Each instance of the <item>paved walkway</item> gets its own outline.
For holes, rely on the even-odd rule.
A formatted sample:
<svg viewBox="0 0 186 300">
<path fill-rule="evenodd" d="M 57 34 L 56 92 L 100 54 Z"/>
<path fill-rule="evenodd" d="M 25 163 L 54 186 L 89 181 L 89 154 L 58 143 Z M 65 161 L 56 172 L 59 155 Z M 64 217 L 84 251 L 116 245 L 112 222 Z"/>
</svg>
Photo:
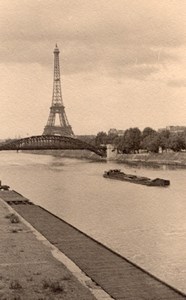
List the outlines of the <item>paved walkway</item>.
<svg viewBox="0 0 186 300">
<path fill-rule="evenodd" d="M 81 232 L 69 224 L 58 218 L 39 206 L 26 204 L 21 204 L 21 197 L 12 194 L 11 197 L 6 197 L 6 192 L 4 196 L 0 194 L 0 196 L 10 203 L 15 210 L 21 215 L 49 240 L 53 244 L 61 251 L 72 260 L 91 278 L 99 285 L 110 295 L 115 299 L 120 300 L 124 299 L 133 300 L 138 300 L 142 299 L 151 300 L 171 300 L 186 299 L 186 296 L 160 281 L 135 265 L 129 261 L 110 250 Z"/>
<path fill-rule="evenodd" d="M 53 257 L 50 247 L 37 238 L 32 229 L 27 226 L 17 218 L 16 214 L 13 211 L 4 201 L 0 200 L 0 300 L 55 300 L 59 299 L 70 300 L 94 300 L 96 299 L 88 289 L 83 286 L 61 262 Z M 11 216 L 13 212 L 15 216 Z"/>
</svg>

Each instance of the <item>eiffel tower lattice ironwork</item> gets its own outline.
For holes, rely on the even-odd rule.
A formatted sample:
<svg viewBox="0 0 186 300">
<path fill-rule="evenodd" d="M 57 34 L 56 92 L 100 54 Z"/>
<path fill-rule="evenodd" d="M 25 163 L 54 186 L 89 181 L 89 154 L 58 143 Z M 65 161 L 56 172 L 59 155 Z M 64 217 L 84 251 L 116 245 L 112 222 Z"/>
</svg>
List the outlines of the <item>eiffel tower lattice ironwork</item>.
<svg viewBox="0 0 186 300">
<path fill-rule="evenodd" d="M 43 135 L 53 135 L 68 136 L 72 136 L 73 138 L 74 134 L 72 128 L 69 123 L 65 112 L 65 108 L 63 104 L 61 88 L 60 72 L 59 55 L 60 52 L 58 47 L 56 43 L 56 46 L 53 53 L 54 53 L 54 70 L 53 89 L 52 104 L 50 108 L 50 112 L 47 124 L 44 129 Z M 59 123 L 58 125 L 55 123 L 57 114 L 59 117 Z"/>
</svg>

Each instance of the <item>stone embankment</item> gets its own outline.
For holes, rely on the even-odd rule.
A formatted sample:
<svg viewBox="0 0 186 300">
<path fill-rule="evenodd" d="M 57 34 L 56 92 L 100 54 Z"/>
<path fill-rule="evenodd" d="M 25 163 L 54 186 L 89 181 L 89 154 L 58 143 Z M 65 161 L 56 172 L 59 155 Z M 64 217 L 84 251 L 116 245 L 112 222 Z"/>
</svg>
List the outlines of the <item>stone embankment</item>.
<svg viewBox="0 0 186 300">
<path fill-rule="evenodd" d="M 0 198 L 5 201 L 0 200 L 0 224 L 1 228 L 0 261 L 0 299 L 19 300 L 48 300 L 60 299 L 73 300 L 91 300 L 95 299 L 89 290 L 85 289 L 63 265 L 51 255 L 51 252 L 57 249 L 57 258 L 63 254 L 75 263 L 83 272 L 89 276 L 89 285 L 96 296 L 96 289 L 97 293 L 96 299 L 103 300 L 142 299 L 150 300 L 173 299 L 171 300 L 186 299 L 185 295 L 181 292 L 163 282 L 127 259 L 119 255 L 66 222 L 39 206 L 34 204 L 19 194 L 14 191 L 0 191 Z M 50 249 L 46 247 L 50 241 Z M 79 272 L 75 271 L 74 274 Z"/>
<path fill-rule="evenodd" d="M 108 148 L 107 153 L 107 158 L 103 158 L 92 152 L 87 150 L 39 150 L 25 151 L 23 152 L 28 153 L 46 155 L 51 155 L 61 157 L 80 159 L 85 159 L 97 161 L 107 161 L 105 160 L 113 161 L 121 163 L 136 164 L 140 164 L 152 166 L 166 165 L 181 166 L 186 167 L 186 152 L 168 153 L 152 153 L 130 154 L 117 154 L 116 151 L 112 151 L 113 147 L 109 148 L 111 149 Z"/>
<path fill-rule="evenodd" d="M 110 152 L 113 154 L 109 155 L 107 153 L 107 159 L 112 161 L 112 160 L 118 162 L 122 163 L 140 164 L 156 166 L 161 165 L 186 166 L 186 152 L 176 152 L 152 153 L 130 154 L 118 154 L 115 152 Z M 64 151 L 58 150 L 55 152 L 51 152 L 51 154 L 55 155 L 59 155 L 62 157 L 72 158 L 85 159 L 104 161 L 106 160 L 106 158 L 103 158 L 87 150 L 66 150 Z"/>
<path fill-rule="evenodd" d="M 186 153 L 184 152 L 179 152 L 175 153 L 153 153 L 147 154 L 149 153 L 139 154 L 118 154 L 114 155 L 109 159 L 111 160 L 122 163 L 136 164 L 153 165 L 151 166 L 165 165 L 182 166 L 186 166 Z"/>
<path fill-rule="evenodd" d="M 93 152 L 86 150 L 34 150 L 30 151 L 21 151 L 25 153 L 30 153 L 40 155 L 50 155 L 60 157 L 72 158 L 79 159 L 86 159 L 98 161 L 104 161 L 107 159 L 102 157 L 101 157 Z"/>
<path fill-rule="evenodd" d="M 55 300 L 59 299 L 70 300 L 101 300 L 106 299 L 110 300 L 110 298 L 106 298 L 104 291 L 100 291 L 96 285 L 95 289 L 93 282 L 76 266 L 62 253 L 56 247 L 51 244 L 23 218 L 18 214 L 11 204 L 19 206 L 20 203 L 29 210 L 32 205 L 28 200 L 19 194 L 13 191 L 0 191 L 0 229 L 1 235 L 0 250 L 0 300 Z M 99 296 L 103 292 L 104 297 Z"/>
</svg>

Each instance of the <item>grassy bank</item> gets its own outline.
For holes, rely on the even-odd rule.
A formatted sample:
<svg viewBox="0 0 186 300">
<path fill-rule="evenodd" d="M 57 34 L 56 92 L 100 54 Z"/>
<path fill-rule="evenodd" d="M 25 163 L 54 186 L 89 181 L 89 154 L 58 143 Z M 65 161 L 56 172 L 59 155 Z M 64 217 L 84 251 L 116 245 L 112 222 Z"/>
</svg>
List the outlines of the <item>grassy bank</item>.
<svg viewBox="0 0 186 300">
<path fill-rule="evenodd" d="M 180 152 L 176 153 L 156 153 L 132 154 L 119 154 L 112 160 L 115 160 L 119 162 L 135 164 L 140 164 L 138 163 L 149 165 L 169 165 L 182 166 L 186 166 L 186 153 Z"/>
<path fill-rule="evenodd" d="M 186 166 L 186 152 L 178 152 L 176 153 L 152 153 L 130 154 L 117 154 L 110 159 L 111 160 L 122 163 L 136 164 L 155 165 L 153 166 L 163 165 Z M 106 158 L 101 157 L 94 153 L 87 150 L 33 150 L 31 151 L 22 151 L 25 153 L 30 153 L 39 155 L 51 155 L 61 157 L 80 159 L 86 159 L 96 161 L 106 161 Z"/>
</svg>

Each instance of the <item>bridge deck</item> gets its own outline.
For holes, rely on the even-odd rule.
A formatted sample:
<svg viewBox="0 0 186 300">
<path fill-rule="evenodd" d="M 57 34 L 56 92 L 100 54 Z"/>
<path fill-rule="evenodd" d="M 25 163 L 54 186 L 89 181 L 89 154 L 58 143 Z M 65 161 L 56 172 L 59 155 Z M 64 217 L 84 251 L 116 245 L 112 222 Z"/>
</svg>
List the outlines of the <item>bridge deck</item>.
<svg viewBox="0 0 186 300">
<path fill-rule="evenodd" d="M 145 299 L 148 300 L 159 300 L 164 299 L 168 300 L 186 299 L 184 295 L 158 280 L 129 261 L 113 252 L 81 232 L 69 224 L 53 215 L 51 213 L 40 207 L 35 205 L 29 205 L 25 202 L 21 204 L 21 196 L 13 192 L 8 195 L 9 192 L 0 192 L 0 197 L 11 204 L 15 210 L 29 222 L 53 244 L 61 251 L 79 266 L 82 270 L 115 299 L 120 300 L 124 299 L 135 300 Z M 14 195 L 16 201 L 14 203 Z"/>
</svg>

